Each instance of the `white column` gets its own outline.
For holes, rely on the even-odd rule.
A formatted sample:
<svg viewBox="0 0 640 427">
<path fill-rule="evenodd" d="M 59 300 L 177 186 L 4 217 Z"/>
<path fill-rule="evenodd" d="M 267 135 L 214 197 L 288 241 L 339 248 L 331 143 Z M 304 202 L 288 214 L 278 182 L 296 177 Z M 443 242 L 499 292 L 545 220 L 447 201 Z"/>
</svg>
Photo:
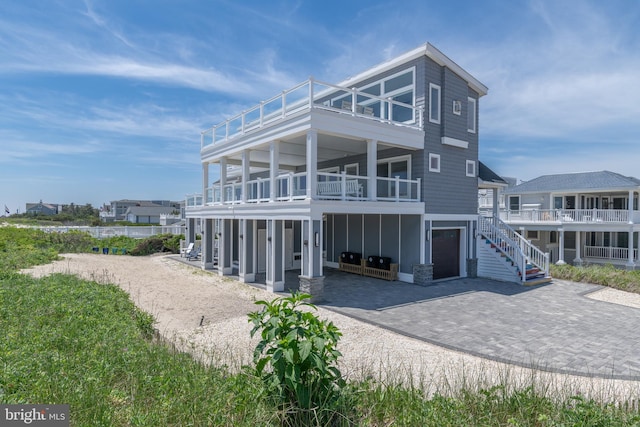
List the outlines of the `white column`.
<svg viewBox="0 0 640 427">
<path fill-rule="evenodd" d="M 562 229 L 558 230 L 558 238 L 559 248 L 558 261 L 555 263 L 558 265 L 563 265 L 567 263 L 564 260 L 564 231 L 565 230 Z"/>
<path fill-rule="evenodd" d="M 581 236 L 582 232 L 580 231 L 576 231 L 576 257 L 574 260 L 574 264 L 576 265 L 580 265 L 582 264 L 581 253 Z"/>
<path fill-rule="evenodd" d="M 628 233 L 628 260 L 626 264 L 627 267 L 632 268 L 636 265 L 635 264 L 633 254 L 634 247 L 633 242 L 634 244 L 633 239 L 634 235 L 632 226 L 630 226 L 630 229 Z M 632 200 L 630 200 L 630 205 L 632 205 Z"/>
<path fill-rule="evenodd" d="M 492 189 L 492 199 L 493 215 L 495 218 L 499 218 L 499 194 L 500 188 L 496 188 Z"/>
<path fill-rule="evenodd" d="M 377 196 L 377 140 L 367 140 L 367 176 L 369 180 L 368 199 L 371 200 L 375 200 Z"/>
<path fill-rule="evenodd" d="M 241 199 L 242 203 L 247 203 L 247 183 L 250 178 L 250 150 L 246 149 L 242 153 L 242 159 L 241 157 L 242 165 L 242 184 Z"/>
<path fill-rule="evenodd" d="M 207 189 L 209 186 L 209 164 L 207 163 L 203 163 L 202 166 L 202 175 L 203 181 L 202 179 L 203 189 L 202 193 L 203 197 L 203 200 L 206 204 L 206 195 Z"/>
<path fill-rule="evenodd" d="M 315 198 L 317 193 L 317 130 L 310 130 L 307 132 L 306 143 L 306 159 L 307 181 L 307 198 Z"/>
<path fill-rule="evenodd" d="M 226 200 L 225 199 L 225 189 L 227 177 L 227 161 L 226 157 L 221 157 L 219 162 L 220 168 L 220 177 L 219 181 L 220 183 L 221 201 L 223 204 Z"/>
<path fill-rule="evenodd" d="M 270 194 L 269 199 L 272 203 L 276 200 L 277 194 L 277 179 L 279 168 L 279 141 L 272 141 L 270 144 Z"/>
<path fill-rule="evenodd" d="M 629 224 L 633 224 L 633 191 L 629 191 L 628 202 L 628 216 L 629 214 L 628 222 Z"/>
</svg>

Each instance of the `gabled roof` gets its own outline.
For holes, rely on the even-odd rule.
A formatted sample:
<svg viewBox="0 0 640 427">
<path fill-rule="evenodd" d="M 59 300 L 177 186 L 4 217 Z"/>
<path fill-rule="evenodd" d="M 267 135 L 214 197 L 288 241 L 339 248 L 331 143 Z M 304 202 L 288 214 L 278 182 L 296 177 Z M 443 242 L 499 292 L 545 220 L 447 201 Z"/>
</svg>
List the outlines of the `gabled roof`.
<svg viewBox="0 0 640 427">
<path fill-rule="evenodd" d="M 633 177 L 629 177 L 609 171 L 601 171 L 597 172 L 591 172 L 545 175 L 509 188 L 505 190 L 505 194 L 542 193 L 561 192 L 600 191 L 621 191 L 636 190 L 640 189 L 640 180 Z"/>
<path fill-rule="evenodd" d="M 484 186 L 489 187 L 505 187 L 509 184 L 505 180 L 480 161 L 479 161 L 478 174 L 479 184 L 479 188 Z"/>
</svg>

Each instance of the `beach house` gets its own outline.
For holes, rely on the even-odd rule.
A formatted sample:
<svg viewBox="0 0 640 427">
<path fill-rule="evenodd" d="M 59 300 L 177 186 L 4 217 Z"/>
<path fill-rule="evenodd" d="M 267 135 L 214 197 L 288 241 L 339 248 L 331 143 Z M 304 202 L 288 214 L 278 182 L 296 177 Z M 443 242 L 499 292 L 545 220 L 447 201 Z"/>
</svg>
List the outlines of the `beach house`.
<svg viewBox="0 0 640 427">
<path fill-rule="evenodd" d="M 237 276 L 247 283 L 263 276 L 268 290 L 283 291 L 286 271 L 297 271 L 301 289 L 313 293 L 321 292 L 326 267 L 420 284 L 447 278 L 492 275 L 496 264 L 506 271 L 506 280 L 523 281 L 533 261 L 546 276 L 544 254 L 532 258 L 529 243 L 520 241 L 505 224 L 478 215 L 479 163 L 478 159 L 479 103 L 488 88 L 434 46 L 428 43 L 335 84 L 311 78 L 241 112 L 230 112 L 229 119 L 201 133 L 202 191 L 186 197 L 187 241 L 196 239 L 196 224 L 202 224 L 202 267 Z M 483 268 L 487 261 L 493 268 Z"/>
<path fill-rule="evenodd" d="M 551 262 L 577 264 L 611 264 L 631 269 L 639 268 L 640 262 L 638 251 L 638 236 L 640 232 L 640 213 L 638 202 L 640 191 L 640 179 L 608 171 L 544 175 L 504 190 L 504 208 L 500 210 L 500 218 L 551 255 Z"/>
</svg>

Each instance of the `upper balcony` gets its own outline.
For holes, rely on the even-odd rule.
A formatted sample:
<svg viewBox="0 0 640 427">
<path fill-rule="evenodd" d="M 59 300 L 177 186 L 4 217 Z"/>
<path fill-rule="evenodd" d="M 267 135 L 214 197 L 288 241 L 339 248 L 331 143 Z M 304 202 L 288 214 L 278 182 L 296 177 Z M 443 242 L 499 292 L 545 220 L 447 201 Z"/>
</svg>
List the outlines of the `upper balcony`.
<svg viewBox="0 0 640 427">
<path fill-rule="evenodd" d="M 500 210 L 500 219 L 510 224 L 528 224 L 532 223 L 539 224 L 587 224 L 591 225 L 606 224 L 640 224 L 640 211 L 634 210 L 630 211 L 626 209 L 553 209 L 548 210 L 540 209 L 534 209 L 530 210 Z"/>
<path fill-rule="evenodd" d="M 371 93 L 371 89 L 348 88 L 318 81 L 312 78 L 295 86 L 201 133 L 201 152 L 210 152 L 215 147 L 223 146 L 227 143 L 249 137 L 298 117 L 307 116 L 314 112 L 332 113 L 331 122 L 335 123 L 338 118 L 357 117 L 361 122 L 387 126 L 387 129 L 405 129 L 422 136 L 423 112 L 422 106 L 417 107 L 400 101 L 401 96 L 384 98 Z M 320 120 L 313 124 L 322 131 Z M 415 93 L 411 93 L 411 98 L 415 98 Z M 402 140 L 399 134 L 395 139 Z"/>
<path fill-rule="evenodd" d="M 248 181 L 244 184 L 240 182 L 230 183 L 225 185 L 215 184 L 207 189 L 204 198 L 200 195 L 193 195 L 187 196 L 187 209 L 206 206 L 277 202 L 311 199 L 322 200 L 351 201 L 404 202 L 420 202 L 420 179 L 413 180 L 397 178 L 376 177 L 372 179 L 365 176 L 318 172 L 315 193 L 307 184 L 307 172 L 282 174 L 277 177 L 275 191 L 271 193 L 271 181 L 267 179 L 256 179 Z"/>
</svg>

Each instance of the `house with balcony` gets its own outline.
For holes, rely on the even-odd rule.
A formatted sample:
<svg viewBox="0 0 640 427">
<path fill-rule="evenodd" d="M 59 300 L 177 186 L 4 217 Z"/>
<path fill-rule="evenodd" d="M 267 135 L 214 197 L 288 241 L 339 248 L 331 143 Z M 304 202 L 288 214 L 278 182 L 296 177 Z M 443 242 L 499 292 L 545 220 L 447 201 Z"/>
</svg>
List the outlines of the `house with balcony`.
<svg viewBox="0 0 640 427">
<path fill-rule="evenodd" d="M 640 180 L 608 171 L 545 175 L 504 190 L 504 208 L 500 210 L 500 218 L 530 241 L 550 253 L 551 262 L 579 265 L 584 264 L 611 264 L 630 269 L 639 268 L 638 237 L 640 230 L 640 213 L 638 203 L 640 192 Z"/>
<path fill-rule="evenodd" d="M 480 98 L 487 94 L 487 87 L 432 45 L 428 43 L 336 84 L 311 78 L 202 132 L 201 140 L 202 192 L 186 197 L 187 241 L 195 241 L 196 225 L 201 224 L 203 269 L 216 269 L 221 275 L 234 274 L 247 283 L 264 274 L 267 290 L 284 291 L 285 271 L 297 270 L 301 289 L 314 294 L 321 292 L 325 268 L 341 268 L 341 257 L 350 253 L 365 264 L 380 260 L 395 266 L 398 280 L 422 284 L 445 278 L 477 276 L 479 267 L 478 240 L 509 262 L 513 280 L 520 281 L 529 262 L 516 238 L 503 232 L 509 227 L 478 215 L 478 115 Z M 510 252 L 512 247 L 522 256 Z"/>
</svg>

